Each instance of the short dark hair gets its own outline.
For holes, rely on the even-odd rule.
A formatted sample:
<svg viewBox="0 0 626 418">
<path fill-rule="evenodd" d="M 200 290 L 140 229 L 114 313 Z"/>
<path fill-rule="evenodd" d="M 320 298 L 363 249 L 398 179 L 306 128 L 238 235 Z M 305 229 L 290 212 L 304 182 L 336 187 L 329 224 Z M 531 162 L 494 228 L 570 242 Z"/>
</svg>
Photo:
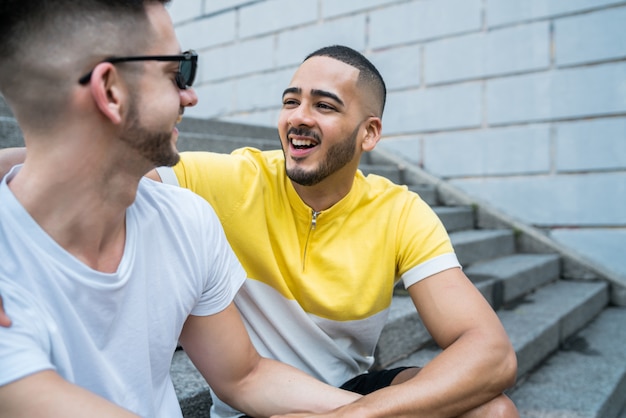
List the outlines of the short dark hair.
<svg viewBox="0 0 626 418">
<path fill-rule="evenodd" d="M 135 17 L 145 15 L 146 4 L 155 3 L 167 4 L 170 0 L 2 0 L 0 7 L 0 52 L 2 57 L 11 56 L 19 51 L 21 46 L 18 42 L 25 37 L 46 27 L 48 21 L 64 16 L 71 20 L 78 20 L 95 19 L 104 13 L 116 15 L 121 18 L 129 15 Z M 60 27 L 59 32 L 67 31 L 67 28 Z"/>
<path fill-rule="evenodd" d="M 361 53 L 349 47 L 341 45 L 333 45 L 318 49 L 307 56 L 302 62 L 316 56 L 322 56 L 335 59 L 351 66 L 359 70 L 359 76 L 358 83 L 362 83 L 368 86 L 378 101 L 378 105 L 379 117 L 382 117 L 386 101 L 386 86 L 382 76 L 374 65 Z"/>
<path fill-rule="evenodd" d="M 32 114 L 41 113 L 41 120 L 54 118 L 55 110 L 63 107 L 63 100 L 67 97 L 60 92 L 77 81 L 81 72 L 88 70 L 88 66 L 103 55 L 136 53 L 135 49 L 143 42 L 148 43 L 141 28 L 148 28 L 147 6 L 154 4 L 166 4 L 170 0 L 1 0 L 0 8 L 0 90 L 15 113 L 18 102 Z"/>
</svg>

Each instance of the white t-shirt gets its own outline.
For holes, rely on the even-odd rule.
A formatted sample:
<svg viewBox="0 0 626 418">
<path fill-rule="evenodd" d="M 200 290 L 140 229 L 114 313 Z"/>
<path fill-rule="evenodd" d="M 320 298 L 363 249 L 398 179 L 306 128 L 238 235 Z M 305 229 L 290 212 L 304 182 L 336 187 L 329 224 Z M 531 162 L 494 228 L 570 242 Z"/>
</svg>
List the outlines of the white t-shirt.
<svg viewBox="0 0 626 418">
<path fill-rule="evenodd" d="M 6 310 L 14 322 L 10 328 L 0 328 L 0 386 L 46 369 L 56 370 L 62 377 L 144 417 L 181 417 L 181 412 L 169 373 L 172 356 L 183 325 L 188 315 L 211 315 L 226 308 L 246 278 L 245 272 L 229 246 L 220 224 L 210 205 L 189 191 L 143 179 L 140 183 L 135 203 L 127 209 L 125 250 L 117 272 L 110 274 L 94 271 L 62 248 L 44 232 L 15 198 L 6 183 L 15 170 L 0 183 L 0 290 Z"/>
</svg>

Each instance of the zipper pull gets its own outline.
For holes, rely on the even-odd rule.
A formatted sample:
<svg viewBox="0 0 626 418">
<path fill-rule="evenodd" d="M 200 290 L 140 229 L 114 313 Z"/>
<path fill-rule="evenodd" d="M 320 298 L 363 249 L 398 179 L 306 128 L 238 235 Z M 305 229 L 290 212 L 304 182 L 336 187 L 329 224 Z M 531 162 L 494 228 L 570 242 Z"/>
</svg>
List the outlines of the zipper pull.
<svg viewBox="0 0 626 418">
<path fill-rule="evenodd" d="M 321 212 L 312 211 L 312 215 L 311 228 L 313 231 L 316 227 L 317 217 L 320 213 Z"/>
</svg>

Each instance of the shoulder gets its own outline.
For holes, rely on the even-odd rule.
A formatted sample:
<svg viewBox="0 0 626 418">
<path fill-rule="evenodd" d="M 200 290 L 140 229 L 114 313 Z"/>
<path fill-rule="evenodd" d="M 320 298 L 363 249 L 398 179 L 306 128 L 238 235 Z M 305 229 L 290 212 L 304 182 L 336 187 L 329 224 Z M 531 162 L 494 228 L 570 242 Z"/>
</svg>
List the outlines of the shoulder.
<svg viewBox="0 0 626 418">
<path fill-rule="evenodd" d="M 199 225 L 205 219 L 211 222 L 217 221 L 213 208 L 207 201 L 188 189 L 161 183 L 145 178 L 140 181 L 135 202 L 133 208 L 144 215 L 142 219 L 151 215 L 160 218 L 164 218 L 181 222 L 190 222 L 195 225 Z"/>
<path fill-rule="evenodd" d="M 53 339 L 53 331 L 59 327 L 53 323 L 53 317 L 34 293 L 22 288 L 14 282 L 0 276 L 0 286 L 2 294 L 4 308 L 9 313 L 12 320 L 12 326 L 7 328 L 0 327 L 0 350 L 2 357 L 0 372 L 0 386 L 35 372 L 52 368 L 49 358 L 51 348 L 50 344 Z"/>
<path fill-rule="evenodd" d="M 416 193 L 408 189 L 407 185 L 399 185 L 394 183 L 387 178 L 372 174 L 365 177 L 358 172 L 355 182 L 355 186 L 363 189 L 360 204 L 361 209 L 365 208 L 372 213 L 386 213 L 390 221 L 399 226 L 403 233 L 410 231 L 420 231 L 433 228 L 445 231 L 439 218 L 431 206 L 427 203 Z"/>
<path fill-rule="evenodd" d="M 363 194 L 373 201 L 380 205 L 385 205 L 402 206 L 409 205 L 428 206 L 420 197 L 417 193 L 410 191 L 406 185 L 400 185 L 393 182 L 387 178 L 376 174 L 370 174 L 365 176 L 358 170 L 355 180 L 356 187 L 362 188 Z"/>
<path fill-rule="evenodd" d="M 144 204 L 152 203 L 155 204 L 168 204 L 174 199 L 188 200 L 192 202 L 195 200 L 203 201 L 193 193 L 186 189 L 163 183 L 146 178 L 141 178 L 137 192 L 137 203 Z"/>
<path fill-rule="evenodd" d="M 177 165 L 191 168 L 195 167 L 206 168 L 210 169 L 213 164 L 239 164 L 247 162 L 252 163 L 272 164 L 284 160 L 282 150 L 276 150 L 264 151 L 251 147 L 243 147 L 234 150 L 230 153 L 221 153 L 202 151 L 188 151 L 180 153 L 180 161 Z"/>
<path fill-rule="evenodd" d="M 181 153 L 180 162 L 172 168 L 180 185 L 195 190 L 200 190 L 208 184 L 212 187 L 219 186 L 225 183 L 239 182 L 248 180 L 267 170 L 275 170 L 276 167 L 280 168 L 284 166 L 284 160 L 282 151 L 263 151 L 249 147 L 236 149 L 231 154 L 200 151 L 190 151 Z"/>
<path fill-rule="evenodd" d="M 267 168 L 277 167 L 282 168 L 284 165 L 284 155 L 282 150 L 274 150 L 262 151 L 258 149 L 249 147 L 245 147 L 234 150 L 230 155 L 234 158 L 240 159 L 258 168 L 262 167 Z"/>
</svg>

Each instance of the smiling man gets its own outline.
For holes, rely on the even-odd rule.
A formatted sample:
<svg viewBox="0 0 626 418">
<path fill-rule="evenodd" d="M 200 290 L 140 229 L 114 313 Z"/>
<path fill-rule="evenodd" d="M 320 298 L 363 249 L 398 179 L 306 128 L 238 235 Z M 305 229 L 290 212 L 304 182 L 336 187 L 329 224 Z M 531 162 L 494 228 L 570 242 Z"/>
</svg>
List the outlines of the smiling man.
<svg viewBox="0 0 626 418">
<path fill-rule="evenodd" d="M 358 401 L 338 410 L 338 416 L 373 417 L 427 416 L 518 417 L 515 406 L 502 392 L 514 383 L 517 363 L 512 346 L 495 312 L 461 270 L 446 231 L 434 212 L 415 194 L 376 175 L 365 177 L 358 169 L 361 154 L 373 150 L 380 139 L 386 91 L 383 79 L 373 65 L 361 54 L 345 46 L 331 46 L 312 53 L 302 62 L 283 94 L 278 129 L 282 150 L 261 152 L 247 147 L 227 155 L 204 152 L 181 153 L 181 162 L 172 168 L 162 167 L 151 177 L 193 190 L 213 205 L 235 252 L 250 277 L 235 298 L 256 348 L 265 356 L 284 361 L 328 383 L 366 395 Z M 422 369 L 416 367 L 370 372 L 375 348 L 389 312 L 395 283 L 402 280 L 424 322 L 443 352 Z M 215 397 L 212 417 L 237 417 L 238 413 Z"/>
</svg>

